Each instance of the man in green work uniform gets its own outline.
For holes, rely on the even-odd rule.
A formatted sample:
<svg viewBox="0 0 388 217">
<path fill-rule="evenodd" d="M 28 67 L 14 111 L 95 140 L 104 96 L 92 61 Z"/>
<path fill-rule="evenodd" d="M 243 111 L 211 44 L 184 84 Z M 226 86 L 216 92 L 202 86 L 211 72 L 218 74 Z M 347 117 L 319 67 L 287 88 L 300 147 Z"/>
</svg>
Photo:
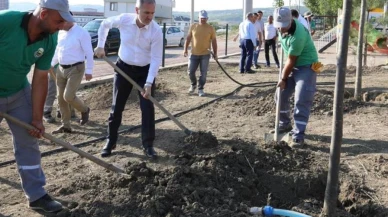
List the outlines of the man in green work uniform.
<svg viewBox="0 0 388 217">
<path fill-rule="evenodd" d="M 308 121 L 311 107 L 313 102 L 316 89 L 316 73 L 311 67 L 318 62 L 318 55 L 311 37 L 307 29 L 299 22 L 293 19 L 289 8 L 281 7 L 274 10 L 274 24 L 279 33 L 279 38 L 287 60 L 282 71 L 282 79 L 277 83 L 281 90 L 280 115 L 280 133 L 291 131 L 293 140 L 291 146 L 295 148 L 304 146 L 304 141 L 305 131 Z M 294 120 L 294 127 L 291 127 L 290 112 L 290 106 L 289 99 L 295 91 Z"/>
<path fill-rule="evenodd" d="M 69 12 L 69 5 L 67 0 L 41 0 L 39 5 L 33 13 L 14 11 L 0 11 L 0 112 L 5 113 L 27 123 L 32 125 L 37 129 L 28 131 L 10 122 L 8 124 L 11 130 L 13 138 L 15 156 L 21 181 L 22 187 L 29 202 L 29 207 L 33 209 L 39 209 L 48 212 L 55 212 L 62 209 L 62 205 L 50 197 L 44 189 L 45 181 L 45 177 L 41 167 L 41 158 L 37 138 L 41 137 L 45 129 L 42 121 L 45 98 L 47 93 L 48 75 L 57 42 L 57 31 L 63 28 L 65 21 L 75 22 Z M 35 63 L 32 85 L 30 85 L 27 79 L 27 74 Z M 4 119 L 0 115 L 0 122 Z"/>
</svg>

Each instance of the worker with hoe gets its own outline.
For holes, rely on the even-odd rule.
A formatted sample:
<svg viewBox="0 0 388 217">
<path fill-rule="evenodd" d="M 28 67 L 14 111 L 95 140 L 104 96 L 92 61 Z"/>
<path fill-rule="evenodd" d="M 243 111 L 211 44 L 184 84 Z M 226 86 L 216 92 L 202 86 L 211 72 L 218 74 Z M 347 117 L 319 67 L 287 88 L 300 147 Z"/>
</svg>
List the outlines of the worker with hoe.
<svg viewBox="0 0 388 217">
<path fill-rule="evenodd" d="M 118 54 L 117 67 L 136 82 L 140 87 L 144 87 L 144 91 L 139 93 L 140 103 L 140 107 L 142 114 L 142 140 L 143 150 L 146 156 L 150 158 L 156 158 L 157 155 L 153 147 L 155 136 L 155 111 L 153 103 L 149 100 L 149 96 L 154 96 L 155 88 L 155 79 L 162 61 L 163 37 L 162 31 L 159 25 L 153 19 L 156 5 L 155 0 L 137 0 L 135 9 L 137 14 L 128 13 L 124 13 L 120 15 L 107 18 L 102 22 L 98 31 L 98 45 L 95 51 L 95 55 L 100 58 L 105 56 L 104 46 L 110 28 L 119 28 L 120 32 L 121 42 Z M 111 155 L 112 150 L 116 147 L 116 143 L 118 138 L 118 130 L 122 120 L 122 112 L 124 111 L 125 105 L 133 87 L 133 85 L 117 72 L 114 77 L 113 94 L 112 105 L 109 117 L 107 141 L 101 152 L 101 156 L 104 157 Z"/>
<path fill-rule="evenodd" d="M 291 131 L 292 137 L 292 141 L 290 146 L 295 148 L 304 146 L 305 131 L 309 119 L 311 107 L 313 102 L 316 89 L 316 77 L 315 66 L 318 62 L 318 55 L 308 30 L 299 22 L 292 18 L 290 9 L 285 7 L 275 8 L 274 15 L 274 24 L 279 33 L 279 40 L 285 53 L 286 58 L 286 62 L 282 72 L 282 76 L 277 85 L 282 90 L 280 93 L 281 100 L 279 133 L 283 133 Z M 290 112 L 290 106 L 289 99 L 295 91 L 294 120 L 294 127 L 291 127 Z"/>
<path fill-rule="evenodd" d="M 43 109 L 47 93 L 48 73 L 57 43 L 57 31 L 63 28 L 66 21 L 71 22 L 75 22 L 69 11 L 69 5 L 67 0 L 41 0 L 39 5 L 34 12 L 4 11 L 0 11 L 0 111 L 16 118 L 24 122 L 30 123 L 36 129 L 28 131 L 12 122 L 8 122 L 13 138 L 14 151 L 23 190 L 29 202 L 29 207 L 33 209 L 37 209 L 49 212 L 55 212 L 62 209 L 62 204 L 54 200 L 49 196 L 44 188 L 46 181 L 41 165 L 41 155 L 38 144 L 37 138 L 41 137 L 45 130 L 43 123 Z M 31 86 L 27 79 L 27 75 L 34 64 L 35 64 Z"/>
</svg>

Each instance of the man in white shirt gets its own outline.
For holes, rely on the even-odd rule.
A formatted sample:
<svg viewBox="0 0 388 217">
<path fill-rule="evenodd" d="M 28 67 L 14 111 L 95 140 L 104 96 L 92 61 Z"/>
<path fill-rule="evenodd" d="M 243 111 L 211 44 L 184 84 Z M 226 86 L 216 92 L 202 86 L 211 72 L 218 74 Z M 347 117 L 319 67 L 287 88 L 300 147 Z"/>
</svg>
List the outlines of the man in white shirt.
<svg viewBox="0 0 388 217">
<path fill-rule="evenodd" d="M 293 9 L 291 9 L 291 13 L 293 18 L 297 20 L 307 29 L 309 29 L 308 23 L 307 23 L 306 19 L 303 18 L 297 10 Z"/>
<path fill-rule="evenodd" d="M 63 30 L 59 31 L 58 36 L 58 44 L 53 58 L 51 63 L 52 67 L 59 63 L 58 70 L 56 75 L 57 93 L 58 103 L 60 108 L 62 125 L 56 130 L 52 132 L 53 134 L 58 133 L 71 133 L 72 131 L 70 123 L 71 115 L 70 106 L 81 112 L 81 117 L 80 124 L 83 125 L 87 123 L 89 119 L 90 108 L 84 104 L 82 100 L 75 95 L 85 74 L 85 80 L 90 81 L 92 78 L 93 66 L 94 62 L 93 57 L 93 49 L 91 43 L 91 37 L 87 31 L 73 22 L 66 22 Z M 86 58 L 86 66 L 85 63 L 85 56 Z"/>
<path fill-rule="evenodd" d="M 256 29 L 253 23 L 255 22 L 253 13 L 248 13 L 246 16 L 246 20 L 243 21 L 239 26 L 239 33 L 234 39 L 235 42 L 239 36 L 240 38 L 241 57 L 240 60 L 240 73 L 254 73 L 256 72 L 251 69 L 253 57 L 253 51 L 256 49 L 257 45 L 257 35 Z"/>
<path fill-rule="evenodd" d="M 265 51 L 266 67 L 270 67 L 269 50 L 269 49 L 271 45 L 272 53 L 278 69 L 279 67 L 279 62 L 278 57 L 276 52 L 277 40 L 277 29 L 274 27 L 273 22 L 273 16 L 271 15 L 269 16 L 268 17 L 268 23 L 265 24 L 265 47 Z"/>
<path fill-rule="evenodd" d="M 135 9 L 137 14 L 127 13 L 107 18 L 102 22 L 98 31 L 98 44 L 95 50 L 95 55 L 100 58 L 105 56 L 104 47 L 106 39 L 109 29 L 117 27 L 120 31 L 121 42 L 118 54 L 119 58 L 116 64 L 119 68 L 136 82 L 139 86 L 144 87 L 144 92 L 139 92 L 140 106 L 142 113 L 142 140 L 143 150 L 146 155 L 151 158 L 156 158 L 156 154 L 153 147 L 153 143 L 155 138 L 155 117 L 154 104 L 148 99 L 149 95 L 154 96 L 155 86 L 155 79 L 162 61 L 163 37 L 162 31 L 160 27 L 153 19 L 156 4 L 154 0 L 137 0 Z M 112 107 L 109 118 L 108 133 L 108 139 L 101 153 L 102 158 L 110 155 L 116 144 L 118 137 L 118 129 L 121 123 L 123 111 L 128 97 L 133 87 L 134 86 L 118 73 L 116 73 L 114 79 Z"/>
<path fill-rule="evenodd" d="M 255 17 L 256 20 L 254 24 L 258 33 L 257 39 L 257 47 L 254 51 L 253 56 L 253 62 L 255 69 L 261 68 L 260 67 L 258 64 L 258 60 L 260 51 L 264 36 L 263 33 L 264 27 L 264 23 L 262 19 L 263 13 L 262 11 L 258 11 L 257 13 L 254 13 Z"/>
</svg>

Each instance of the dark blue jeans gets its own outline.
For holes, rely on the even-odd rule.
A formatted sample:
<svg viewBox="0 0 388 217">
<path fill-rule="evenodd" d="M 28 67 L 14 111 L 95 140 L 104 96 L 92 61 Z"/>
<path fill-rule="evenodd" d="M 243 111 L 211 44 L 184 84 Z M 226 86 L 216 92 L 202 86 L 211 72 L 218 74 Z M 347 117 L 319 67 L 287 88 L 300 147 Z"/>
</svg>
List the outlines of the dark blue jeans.
<svg viewBox="0 0 388 217">
<path fill-rule="evenodd" d="M 112 105 L 109 118 L 108 131 L 108 138 L 111 142 L 116 143 L 118 136 L 118 129 L 121 124 L 122 118 L 122 113 L 125 107 L 128 98 L 131 92 L 133 85 L 129 82 L 122 76 L 116 72 L 114 79 L 113 94 Z M 142 144 L 144 148 L 151 147 L 153 146 L 153 142 L 155 138 L 155 111 L 153 103 L 149 100 L 144 98 L 138 90 L 139 95 L 141 112 L 142 112 Z M 148 75 L 149 65 L 142 67 L 128 65 L 119 59 L 116 64 L 120 69 L 137 83 L 140 87 L 144 87 Z M 154 96 L 155 88 L 155 82 L 153 82 L 152 88 L 151 95 Z"/>
<path fill-rule="evenodd" d="M 240 41 L 241 49 L 240 69 L 240 73 L 242 73 L 251 70 L 252 63 L 253 57 L 253 52 L 254 48 L 253 43 L 250 39 L 244 39 Z"/>
<path fill-rule="evenodd" d="M 253 63 L 254 65 L 258 65 L 258 60 L 260 51 L 259 47 L 258 49 L 254 50 L 253 55 Z M 261 42 L 261 41 L 257 40 L 257 44 L 260 48 Z"/>
</svg>

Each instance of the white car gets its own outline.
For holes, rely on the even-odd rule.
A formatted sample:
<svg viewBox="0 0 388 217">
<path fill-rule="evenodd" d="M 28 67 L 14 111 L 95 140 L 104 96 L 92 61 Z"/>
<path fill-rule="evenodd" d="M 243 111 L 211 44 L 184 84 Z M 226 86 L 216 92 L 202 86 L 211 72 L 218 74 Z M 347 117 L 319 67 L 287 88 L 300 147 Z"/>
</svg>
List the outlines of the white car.
<svg viewBox="0 0 388 217">
<path fill-rule="evenodd" d="M 179 29 L 181 28 L 177 27 L 171 26 L 166 26 L 165 41 L 165 45 L 168 46 L 178 46 L 183 47 L 185 41 L 184 36 L 184 32 Z M 161 26 L 162 32 L 163 30 L 163 26 Z"/>
</svg>

